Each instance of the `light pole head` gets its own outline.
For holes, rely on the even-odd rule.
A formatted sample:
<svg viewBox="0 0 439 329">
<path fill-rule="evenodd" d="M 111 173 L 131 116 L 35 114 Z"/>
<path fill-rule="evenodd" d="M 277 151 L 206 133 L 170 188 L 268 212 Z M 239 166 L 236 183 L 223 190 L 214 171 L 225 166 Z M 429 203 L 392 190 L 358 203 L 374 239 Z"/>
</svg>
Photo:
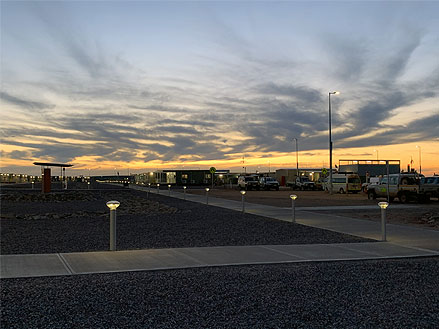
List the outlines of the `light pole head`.
<svg viewBox="0 0 439 329">
<path fill-rule="evenodd" d="M 297 195 L 293 195 L 295 194 L 291 195 L 290 194 L 290 198 L 293 200 L 296 200 L 297 199 Z"/>
<path fill-rule="evenodd" d="M 110 210 L 116 210 L 116 209 L 120 204 L 120 202 L 118 201 L 108 201 L 106 204 L 109 209 L 110 207 Z"/>
<path fill-rule="evenodd" d="M 378 205 L 381 209 L 386 209 L 388 207 L 389 203 L 387 202 L 379 202 Z"/>
<path fill-rule="evenodd" d="M 239 192 L 243 195 L 247 194 L 246 193 L 246 191 L 245 192 L 244 190 Z"/>
<path fill-rule="evenodd" d="M 209 192 L 210 189 L 209 188 L 205 188 L 205 191 L 208 192 Z"/>
</svg>

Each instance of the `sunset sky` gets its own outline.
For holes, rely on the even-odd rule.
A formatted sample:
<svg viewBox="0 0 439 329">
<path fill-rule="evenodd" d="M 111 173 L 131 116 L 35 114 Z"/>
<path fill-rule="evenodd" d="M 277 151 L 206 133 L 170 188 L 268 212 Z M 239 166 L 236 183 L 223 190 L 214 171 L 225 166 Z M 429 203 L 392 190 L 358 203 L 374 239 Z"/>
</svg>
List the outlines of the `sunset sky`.
<svg viewBox="0 0 439 329">
<path fill-rule="evenodd" d="M 417 169 L 421 155 L 423 174 L 439 173 L 439 2 L 272 2 L 183 2 L 121 2 L 111 1 L 33 2 L 1 1 L 1 172 L 37 174 L 41 168 L 31 165 L 35 161 L 73 163 L 70 173 L 91 174 L 135 173 L 166 168 L 210 168 L 239 170 L 245 165 L 249 171 L 296 167 L 294 138 L 298 138 L 300 167 L 326 168 L 329 162 L 328 141 L 328 92 L 338 90 L 342 94 L 331 96 L 334 152 L 334 165 L 341 159 L 399 159 L 404 169 L 411 160 Z"/>
</svg>

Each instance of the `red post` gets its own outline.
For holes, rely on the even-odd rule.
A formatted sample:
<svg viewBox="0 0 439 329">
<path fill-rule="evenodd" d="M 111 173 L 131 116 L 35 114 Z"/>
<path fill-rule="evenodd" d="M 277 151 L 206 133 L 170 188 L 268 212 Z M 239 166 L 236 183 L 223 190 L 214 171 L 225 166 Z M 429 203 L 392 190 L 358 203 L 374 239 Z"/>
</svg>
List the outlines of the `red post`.
<svg viewBox="0 0 439 329">
<path fill-rule="evenodd" d="M 45 193 L 49 193 L 51 190 L 51 169 L 49 168 L 44 168 L 44 171 L 42 185 L 42 192 Z"/>
</svg>

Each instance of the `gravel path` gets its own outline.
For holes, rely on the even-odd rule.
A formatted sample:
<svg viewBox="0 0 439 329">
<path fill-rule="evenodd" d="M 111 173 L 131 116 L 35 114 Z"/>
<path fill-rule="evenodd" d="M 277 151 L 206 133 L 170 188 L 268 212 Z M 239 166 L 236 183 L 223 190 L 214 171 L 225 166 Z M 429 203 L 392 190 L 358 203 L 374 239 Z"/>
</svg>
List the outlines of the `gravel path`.
<svg viewBox="0 0 439 329">
<path fill-rule="evenodd" d="M 236 245 L 338 243 L 361 242 L 370 240 L 271 219 L 249 214 L 244 215 L 239 212 L 168 197 L 164 195 L 151 195 L 148 201 L 145 192 L 125 189 L 117 191 L 112 190 L 54 193 L 50 196 L 45 196 L 40 193 L 10 192 L 2 192 L 1 215 L 1 254 L 73 252 L 108 250 L 109 240 L 109 211 L 104 202 L 110 200 L 117 200 L 122 203 L 117 212 L 117 245 L 119 250 L 153 248 L 198 247 Z"/>
<path fill-rule="evenodd" d="M 166 271 L 84 275 L 80 276 L 18 279 L 2 279 L 1 284 L 1 327 L 6 328 L 437 328 L 439 321 L 439 277 L 437 273 L 439 258 L 432 258 L 353 262 L 339 262 L 203 268 Z"/>
</svg>

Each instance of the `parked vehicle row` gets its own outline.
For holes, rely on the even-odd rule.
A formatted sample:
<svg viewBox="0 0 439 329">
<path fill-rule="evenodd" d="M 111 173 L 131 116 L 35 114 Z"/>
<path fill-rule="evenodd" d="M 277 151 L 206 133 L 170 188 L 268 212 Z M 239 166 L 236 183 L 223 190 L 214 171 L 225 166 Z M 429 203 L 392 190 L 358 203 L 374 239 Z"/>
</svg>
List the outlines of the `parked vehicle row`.
<svg viewBox="0 0 439 329">
<path fill-rule="evenodd" d="M 431 197 L 439 197 L 439 176 L 425 177 L 421 174 L 413 173 L 400 173 L 398 174 L 392 174 L 388 176 L 384 176 L 378 183 L 370 184 L 367 188 L 368 198 L 372 200 L 381 197 L 386 198 L 388 195 L 391 202 L 396 198 L 402 203 L 406 203 L 416 199 L 419 202 L 424 202 L 429 201 Z"/>
<path fill-rule="evenodd" d="M 274 178 L 272 177 L 260 177 L 257 175 L 250 175 L 246 176 L 239 176 L 238 179 L 238 188 L 242 190 L 261 190 L 259 189 L 270 190 L 270 189 L 279 190 L 280 183 Z"/>
</svg>

